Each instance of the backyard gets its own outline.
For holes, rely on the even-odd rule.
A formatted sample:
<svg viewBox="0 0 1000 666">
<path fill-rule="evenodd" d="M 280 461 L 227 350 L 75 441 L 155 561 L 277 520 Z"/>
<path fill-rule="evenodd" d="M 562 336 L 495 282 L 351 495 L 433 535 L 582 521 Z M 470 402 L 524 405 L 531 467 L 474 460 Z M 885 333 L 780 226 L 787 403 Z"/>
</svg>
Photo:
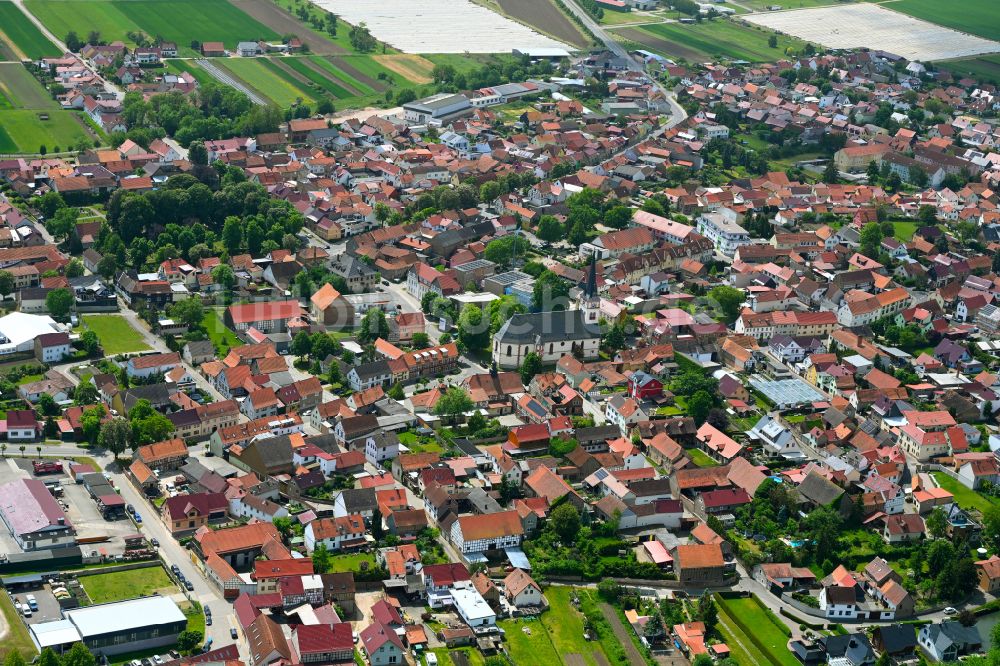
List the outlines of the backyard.
<svg viewBox="0 0 1000 666">
<path fill-rule="evenodd" d="M 942 472 L 933 472 L 932 474 L 939 486 L 953 494 L 960 507 L 968 509 L 975 509 L 982 512 L 997 504 L 998 500 L 995 498 L 988 497 L 966 487 L 953 478 Z"/>
<path fill-rule="evenodd" d="M 96 604 L 148 596 L 155 592 L 169 594 L 179 591 L 163 568 L 156 566 L 80 577 L 81 584 L 92 602 Z"/>
<path fill-rule="evenodd" d="M 540 620 L 505 620 L 497 624 L 504 629 L 510 654 L 515 664 L 557 664 L 561 662 L 578 666 L 599 666 L 608 663 L 607 657 L 600 648 L 600 643 L 587 641 L 584 637 L 585 632 L 583 615 L 571 603 L 573 589 L 565 586 L 552 586 L 544 591 L 550 606 L 541 616 Z"/>
<path fill-rule="evenodd" d="M 342 554 L 330 557 L 330 573 L 353 572 L 357 573 L 363 570 L 375 569 L 377 565 L 374 554 L 369 553 L 354 553 L 350 554 Z"/>
<path fill-rule="evenodd" d="M 694 464 L 699 467 L 713 467 L 719 464 L 705 453 L 699 449 L 686 449 L 686 452 L 689 456 Z"/>
<path fill-rule="evenodd" d="M 780 665 L 795 666 L 799 663 L 787 647 L 788 633 L 787 627 L 778 625 L 754 597 L 726 598 L 717 595 L 716 600 L 720 610 L 720 624 L 728 645 L 739 663 L 763 663 Z"/>
<path fill-rule="evenodd" d="M 120 315 L 85 315 L 82 319 L 83 326 L 95 332 L 99 338 L 102 348 L 107 356 L 133 352 L 145 351 L 149 349 L 141 333 L 131 326 L 125 318 Z"/>
<path fill-rule="evenodd" d="M 217 312 L 213 310 L 206 311 L 202 321 L 202 325 L 211 341 L 222 356 L 225 356 L 230 348 L 241 344 L 240 340 L 232 330 L 227 328 Z"/>
</svg>

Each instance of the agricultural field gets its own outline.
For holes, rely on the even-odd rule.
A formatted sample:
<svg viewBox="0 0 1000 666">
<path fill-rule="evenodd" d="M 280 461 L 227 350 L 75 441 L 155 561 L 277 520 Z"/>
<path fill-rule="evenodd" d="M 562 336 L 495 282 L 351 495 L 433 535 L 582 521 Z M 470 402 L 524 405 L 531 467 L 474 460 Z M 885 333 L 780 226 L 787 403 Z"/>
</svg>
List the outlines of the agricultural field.
<svg viewBox="0 0 1000 666">
<path fill-rule="evenodd" d="M 376 55 L 372 58 L 379 64 L 403 77 L 405 81 L 418 84 L 432 83 L 432 73 L 435 64 L 420 55 L 400 54 L 398 55 Z"/>
<path fill-rule="evenodd" d="M 108 356 L 132 352 L 145 351 L 149 349 L 141 333 L 132 327 L 125 318 L 120 315 L 85 315 L 82 319 L 83 328 L 92 330 L 97 334 L 104 352 Z"/>
<path fill-rule="evenodd" d="M 283 70 L 273 63 L 270 58 L 232 58 L 230 59 L 217 59 L 212 63 L 227 71 L 277 105 L 284 108 L 292 106 L 300 99 L 307 103 L 313 103 L 317 100 L 309 91 L 307 86 L 296 81 Z"/>
<path fill-rule="evenodd" d="M 437 0 L 353 0 L 346 2 L 339 0 L 314 0 L 314 4 L 325 10 L 333 12 L 352 25 L 366 24 L 374 38 L 404 52 L 417 54 L 436 53 L 509 53 L 512 48 L 565 48 L 566 44 L 536 32 L 521 24 L 469 0 L 451 0 L 444 2 Z"/>
<path fill-rule="evenodd" d="M 739 0 L 741 5 L 745 6 L 754 11 L 768 11 L 769 7 L 776 6 L 780 7 L 784 10 L 806 8 L 839 4 L 843 4 L 845 0 Z M 731 4 L 727 5 L 722 5 L 739 10 L 734 5 Z"/>
<path fill-rule="evenodd" d="M 846 49 L 865 47 L 877 44 L 882 48 L 906 58 L 924 61 L 964 57 L 1000 51 L 1000 43 L 954 30 L 889 9 L 910 1 L 903 0 L 882 6 L 864 3 L 780 12 L 750 14 L 743 17 L 746 21 L 831 48 Z M 941 7 L 942 17 L 954 9 Z M 989 35 L 990 30 L 986 28 L 980 31 Z"/>
<path fill-rule="evenodd" d="M 489 5 L 495 4 L 500 12 L 543 33 L 568 44 L 580 47 L 586 46 L 590 40 L 566 14 L 551 0 L 492 0 Z"/>
<path fill-rule="evenodd" d="M 65 111 L 59 108 L 39 82 L 19 63 L 0 63 L 0 154 L 40 152 L 42 145 L 48 151 L 67 150 L 88 137 L 82 118 L 77 112 Z"/>
<path fill-rule="evenodd" d="M 25 6 L 54 34 L 61 37 L 74 30 L 83 37 L 91 30 L 97 30 L 106 41 L 119 40 L 131 43 L 126 33 L 139 32 L 176 42 L 181 52 L 190 55 L 194 53 L 190 47 L 192 41 L 221 41 L 231 48 L 243 40 L 277 40 L 280 35 L 226 0 L 95 0 L 26 0 Z"/>
<path fill-rule="evenodd" d="M 957 77 L 967 77 L 996 84 L 1000 82 L 1000 54 L 996 55 L 987 55 L 966 59 L 947 61 L 940 61 L 935 63 L 939 69 L 947 70 Z"/>
<path fill-rule="evenodd" d="M 964 0 L 958 5 L 932 0 L 895 0 L 884 7 L 929 22 L 996 41 L 1000 41 L 1000 11 L 995 0 Z"/>
<path fill-rule="evenodd" d="M 24 66 L 19 63 L 0 63 L 0 95 L 8 101 L 10 108 L 35 109 L 58 109 L 57 105 L 49 94 Z M 0 105 L 4 104 L 0 100 Z"/>
<path fill-rule="evenodd" d="M 337 43 L 345 39 L 350 27 L 346 25 L 335 37 L 317 31 L 303 23 L 286 8 L 270 0 L 238 0 L 237 7 L 254 19 L 273 30 L 280 35 L 294 34 L 308 47 L 310 52 L 321 55 L 327 55 L 351 52 L 349 43 Z M 288 8 L 295 6 L 288 2 Z"/>
<path fill-rule="evenodd" d="M 80 583 L 93 603 L 96 604 L 135 598 L 139 596 L 148 596 L 155 592 L 162 592 L 166 594 L 175 593 L 177 589 L 161 566 L 145 568 L 79 577 Z"/>
<path fill-rule="evenodd" d="M 699 62 L 720 58 L 754 61 L 772 61 L 783 56 L 787 48 L 800 49 L 805 45 L 801 40 L 785 35 L 778 35 L 777 48 L 768 47 L 768 39 L 773 33 L 769 31 L 752 28 L 726 19 L 717 19 L 696 24 L 655 24 L 613 30 L 617 35 L 646 49 L 669 56 L 686 59 L 691 62 Z"/>
<path fill-rule="evenodd" d="M 5 56 L 13 60 L 36 59 L 61 55 L 61 50 L 46 37 L 42 33 L 16 5 L 8 0 L 0 0 L 0 52 L 7 50 L 11 52 Z"/>
</svg>

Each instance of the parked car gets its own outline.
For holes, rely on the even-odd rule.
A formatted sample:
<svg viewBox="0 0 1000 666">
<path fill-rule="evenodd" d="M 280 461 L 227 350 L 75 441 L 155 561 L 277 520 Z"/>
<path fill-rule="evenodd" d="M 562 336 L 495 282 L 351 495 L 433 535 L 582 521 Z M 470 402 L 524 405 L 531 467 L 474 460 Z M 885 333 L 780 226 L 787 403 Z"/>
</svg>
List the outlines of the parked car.
<svg viewBox="0 0 1000 666">
<path fill-rule="evenodd" d="M 160 544 L 158 540 L 155 537 L 150 540 L 151 545 L 156 548 L 160 548 Z"/>
<path fill-rule="evenodd" d="M 22 605 L 22 615 L 26 618 L 28 618 L 32 617 L 32 609 L 27 605 Z"/>
<path fill-rule="evenodd" d="M 142 524 L 142 518 L 140 514 L 136 513 L 134 515 L 135 522 L 138 524 Z"/>
<path fill-rule="evenodd" d="M 230 632 L 231 638 L 235 640 L 236 639 L 238 638 L 238 634 L 236 629 L 231 627 Z"/>
<path fill-rule="evenodd" d="M 953 607 L 947 607 L 943 609 L 943 613 L 946 615 L 953 615 L 957 614 L 958 611 Z"/>
<path fill-rule="evenodd" d="M 135 513 L 135 509 L 133 505 L 131 504 L 127 504 L 126 506 L 126 510 L 129 514 L 133 514 Z"/>
<path fill-rule="evenodd" d="M 180 571 L 178 566 L 176 564 L 172 564 L 170 567 L 171 572 L 176 576 L 180 575 Z"/>
<path fill-rule="evenodd" d="M 184 583 L 185 588 L 189 591 L 193 591 L 193 585 L 190 580 L 185 580 Z"/>
<path fill-rule="evenodd" d="M 205 618 L 205 622 L 206 626 L 211 626 L 212 624 L 212 617 L 208 614 Z"/>
<path fill-rule="evenodd" d="M 158 664 L 163 664 L 164 662 L 163 658 L 159 655 L 153 655 L 152 660 L 155 664 L 160 665 Z"/>
<path fill-rule="evenodd" d="M 33 612 L 38 610 L 37 600 L 35 596 L 31 594 L 26 596 L 26 601 Z"/>
</svg>

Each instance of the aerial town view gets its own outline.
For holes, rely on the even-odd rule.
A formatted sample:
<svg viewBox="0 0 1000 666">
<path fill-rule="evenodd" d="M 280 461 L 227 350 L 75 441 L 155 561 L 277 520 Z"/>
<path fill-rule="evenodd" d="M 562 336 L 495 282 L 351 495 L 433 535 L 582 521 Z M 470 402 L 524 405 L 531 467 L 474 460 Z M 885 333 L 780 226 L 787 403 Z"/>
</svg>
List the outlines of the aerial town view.
<svg viewBox="0 0 1000 666">
<path fill-rule="evenodd" d="M 1000 666 L 1000 5 L 989 0 L 0 0 L 0 666 L 851 666 L 930 665 Z"/>
</svg>

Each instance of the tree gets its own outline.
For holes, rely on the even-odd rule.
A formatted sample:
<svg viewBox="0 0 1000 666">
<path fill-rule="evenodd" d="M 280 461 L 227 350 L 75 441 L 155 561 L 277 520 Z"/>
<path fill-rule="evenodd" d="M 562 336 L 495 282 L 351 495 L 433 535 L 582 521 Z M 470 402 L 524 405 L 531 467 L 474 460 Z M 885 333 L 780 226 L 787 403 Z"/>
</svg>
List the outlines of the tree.
<svg viewBox="0 0 1000 666">
<path fill-rule="evenodd" d="M 577 509 L 571 503 L 565 502 L 555 508 L 550 515 L 549 521 L 555 534 L 564 542 L 571 545 L 575 540 L 581 526 L 580 515 Z"/>
<path fill-rule="evenodd" d="M 524 358 L 520 370 L 520 374 L 522 382 L 525 386 L 529 384 L 532 378 L 541 370 L 542 364 L 541 357 L 535 352 L 529 352 Z"/>
<path fill-rule="evenodd" d="M 772 34 L 768 38 L 768 47 L 771 48 L 777 48 L 778 43 L 777 40 L 777 36 Z"/>
<path fill-rule="evenodd" d="M 877 183 L 880 177 L 880 169 L 878 164 L 875 160 L 869 161 L 866 171 L 867 179 L 869 184 L 873 184 Z"/>
<path fill-rule="evenodd" d="M 383 311 L 379 308 L 372 308 L 367 311 L 362 320 L 358 336 L 359 341 L 366 343 L 370 343 L 380 338 L 386 338 L 389 333 L 389 327 Z"/>
<path fill-rule="evenodd" d="M 926 225 L 934 225 L 937 221 L 937 211 L 935 207 L 928 204 L 924 204 L 919 207 L 917 214 L 917 219 Z"/>
<path fill-rule="evenodd" d="M 78 52 L 84 45 L 83 43 L 75 31 L 69 31 L 66 35 L 64 42 L 68 50 L 72 52 Z"/>
<path fill-rule="evenodd" d="M 292 340 L 291 349 L 291 353 L 296 356 L 302 358 L 309 356 L 312 348 L 311 337 L 306 331 L 299 331 Z"/>
<path fill-rule="evenodd" d="M 113 418 L 101 425 L 97 443 L 111 452 L 117 459 L 129 448 L 132 436 L 132 429 L 128 422 L 123 418 Z"/>
<path fill-rule="evenodd" d="M 63 287 L 51 290 L 46 297 L 46 307 L 50 315 L 57 319 L 63 319 L 68 316 L 74 304 L 75 300 L 73 290 Z"/>
<path fill-rule="evenodd" d="M 503 266 L 509 265 L 515 256 L 520 257 L 524 257 L 531 248 L 530 242 L 523 237 L 517 234 L 510 234 L 489 242 L 484 251 L 483 258 Z"/>
<path fill-rule="evenodd" d="M 484 350 L 490 345 L 490 336 L 489 323 L 484 319 L 482 310 L 474 304 L 469 303 L 464 306 L 457 322 L 458 330 L 458 339 L 468 350 Z"/>
<path fill-rule="evenodd" d="M 380 543 L 384 537 L 383 515 L 380 509 L 377 506 L 374 510 L 371 521 L 372 529 L 372 535 L 375 540 L 376 544 Z"/>
<path fill-rule="evenodd" d="M 714 404 L 714 400 L 710 394 L 704 391 L 699 391 L 687 399 L 687 412 L 690 417 L 694 419 L 696 424 L 700 425 L 704 423 L 708 415 Z"/>
<path fill-rule="evenodd" d="M 241 221 L 238 217 L 230 216 L 225 219 L 222 232 L 222 237 L 223 243 L 227 251 L 231 255 L 238 254 L 242 248 L 243 238 L 243 229 Z"/>
<path fill-rule="evenodd" d="M 563 235 L 563 228 L 557 218 L 551 215 L 543 215 L 539 220 L 536 232 L 537 237 L 541 240 L 551 242 L 559 240 Z"/>
<path fill-rule="evenodd" d="M 387 395 L 390 398 L 397 401 L 401 401 L 405 399 L 405 394 L 404 390 L 402 386 L 398 381 L 392 385 Z"/>
<path fill-rule="evenodd" d="M 98 390 L 94 385 L 88 382 L 81 382 L 74 390 L 73 396 L 74 402 L 78 405 L 91 405 L 97 403 L 100 398 Z"/>
<path fill-rule="evenodd" d="M 188 153 L 189 161 L 193 164 L 203 166 L 207 166 L 208 162 L 208 156 L 207 151 L 203 142 L 197 141 L 191 143 L 188 148 Z"/>
<path fill-rule="evenodd" d="M 94 407 L 85 410 L 81 416 L 81 427 L 83 440 L 92 446 L 97 443 L 101 426 L 101 421 L 105 414 L 104 408 L 99 407 Z"/>
<path fill-rule="evenodd" d="M 416 350 L 420 350 L 425 349 L 430 346 L 430 339 L 427 333 L 421 332 L 417 332 L 412 335 L 411 346 Z"/>
<path fill-rule="evenodd" d="M 861 253 L 870 258 L 876 257 L 879 252 L 880 245 L 884 236 L 881 226 L 875 222 L 870 222 L 864 225 L 860 233 L 860 249 Z"/>
<path fill-rule="evenodd" d="M 42 416 L 52 416 L 60 413 L 60 409 L 58 405 L 50 394 L 42 394 L 37 401 L 37 406 L 38 410 Z"/>
<path fill-rule="evenodd" d="M 78 642 L 73 644 L 70 650 L 63 654 L 61 661 L 63 666 L 96 666 L 97 661 L 95 656 L 86 648 L 82 642 Z"/>
<path fill-rule="evenodd" d="M 744 294 L 742 290 L 726 285 L 722 285 L 714 288 L 709 292 L 709 297 L 717 303 L 727 323 L 735 321 L 740 313 L 741 306 L 744 300 Z"/>
<path fill-rule="evenodd" d="M 455 416 L 470 410 L 474 407 L 474 403 L 466 392 L 462 389 L 458 387 L 449 387 L 445 393 L 439 399 L 435 407 L 434 412 L 436 415 Z"/>
<path fill-rule="evenodd" d="M 157 411 L 142 418 L 130 418 L 132 430 L 132 439 L 130 444 L 134 447 L 161 441 L 165 439 L 174 429 L 173 423 L 165 416 Z"/>
<path fill-rule="evenodd" d="M 204 318 L 205 312 L 201 299 L 198 297 L 190 297 L 183 300 L 172 303 L 167 309 L 167 313 L 171 319 L 193 328 L 199 326 Z"/>
<path fill-rule="evenodd" d="M 81 334 L 80 339 L 80 343 L 83 350 L 90 356 L 97 355 L 100 350 L 100 342 L 97 334 L 93 331 L 88 329 Z"/>
<path fill-rule="evenodd" d="M 699 618 L 706 626 L 706 633 L 712 633 L 718 621 L 718 609 L 715 604 L 713 596 L 707 589 L 698 601 L 698 614 Z"/>
<path fill-rule="evenodd" d="M 179 650 L 186 653 L 194 650 L 203 640 L 203 634 L 201 631 L 193 630 L 186 630 L 179 633 L 176 641 Z"/>
<path fill-rule="evenodd" d="M 8 271 L 0 270 L 0 295 L 6 296 L 12 293 L 15 287 L 15 280 L 12 274 Z"/>
<path fill-rule="evenodd" d="M 989 506 L 983 514 L 982 527 L 983 525 L 982 537 L 995 548 L 1000 546 L 1000 505 L 993 504 Z"/>
<path fill-rule="evenodd" d="M 236 278 L 235 273 L 229 264 L 220 264 L 213 268 L 211 274 L 213 281 L 227 291 L 232 290 L 236 283 Z"/>
<path fill-rule="evenodd" d="M 935 507 L 928 516 L 925 522 L 928 534 L 934 538 L 940 538 L 946 535 L 947 525 L 947 516 L 940 507 Z"/>
<path fill-rule="evenodd" d="M 532 307 L 536 312 L 566 310 L 568 306 L 570 286 L 568 282 L 547 269 L 541 273 L 534 283 L 532 298 Z"/>
<path fill-rule="evenodd" d="M 315 573 L 320 574 L 329 573 L 331 566 L 331 557 L 329 552 L 324 543 L 320 542 L 315 548 L 312 555 L 312 561 Z"/>
<path fill-rule="evenodd" d="M 839 171 L 833 159 L 828 161 L 823 174 L 823 181 L 827 183 L 838 183 Z"/>
</svg>

